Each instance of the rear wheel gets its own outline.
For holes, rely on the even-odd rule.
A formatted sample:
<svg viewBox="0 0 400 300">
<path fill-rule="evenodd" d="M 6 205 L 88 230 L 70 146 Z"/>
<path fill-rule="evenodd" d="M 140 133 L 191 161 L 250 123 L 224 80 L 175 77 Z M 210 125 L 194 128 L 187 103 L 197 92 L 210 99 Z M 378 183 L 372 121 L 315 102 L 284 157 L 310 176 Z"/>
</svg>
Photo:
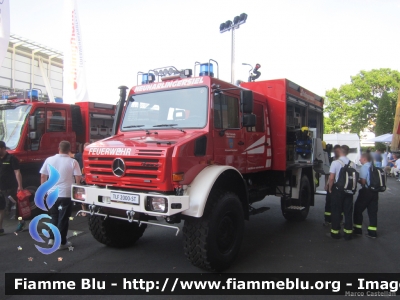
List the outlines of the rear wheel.
<svg viewBox="0 0 400 300">
<path fill-rule="evenodd" d="M 134 222 L 131 223 L 127 221 L 117 219 L 109 218 L 104 219 L 104 217 L 98 216 L 89 216 L 89 228 L 94 238 L 99 242 L 108 246 L 113 247 L 119 248 L 132 246 L 143 234 L 147 226 L 146 224 L 142 224 L 139 227 L 138 223 Z"/>
<path fill-rule="evenodd" d="M 202 218 L 190 218 L 186 219 L 183 227 L 184 241 L 184 252 L 193 265 L 211 271 L 221 271 L 229 267 L 236 258 L 239 252 L 243 236 L 244 228 L 244 214 L 242 205 L 237 195 L 233 193 L 219 190 L 215 190 L 210 193 L 204 213 Z"/>
<path fill-rule="evenodd" d="M 305 174 L 301 180 L 299 196 L 299 199 L 291 199 L 290 203 L 293 206 L 299 206 L 305 208 L 301 210 L 287 210 L 286 203 L 285 199 L 281 199 L 281 207 L 284 218 L 290 221 L 304 221 L 307 217 L 309 212 L 311 201 L 312 192 L 310 183 L 308 178 Z"/>
</svg>

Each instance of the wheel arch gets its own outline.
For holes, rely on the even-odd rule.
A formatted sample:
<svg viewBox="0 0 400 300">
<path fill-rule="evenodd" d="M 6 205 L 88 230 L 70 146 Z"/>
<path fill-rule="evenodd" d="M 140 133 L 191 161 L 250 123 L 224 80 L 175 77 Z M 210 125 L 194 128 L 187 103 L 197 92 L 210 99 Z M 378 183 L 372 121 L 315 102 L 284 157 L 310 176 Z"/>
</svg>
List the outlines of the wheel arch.
<svg viewBox="0 0 400 300">
<path fill-rule="evenodd" d="M 199 218 L 202 217 L 209 196 L 212 189 L 223 189 L 234 192 L 239 198 L 242 204 L 245 218 L 247 221 L 249 217 L 248 210 L 248 194 L 245 181 L 238 170 L 230 166 L 221 166 L 213 165 L 202 170 L 188 187 L 186 192 L 190 197 L 189 209 L 181 213 L 185 215 Z"/>
</svg>

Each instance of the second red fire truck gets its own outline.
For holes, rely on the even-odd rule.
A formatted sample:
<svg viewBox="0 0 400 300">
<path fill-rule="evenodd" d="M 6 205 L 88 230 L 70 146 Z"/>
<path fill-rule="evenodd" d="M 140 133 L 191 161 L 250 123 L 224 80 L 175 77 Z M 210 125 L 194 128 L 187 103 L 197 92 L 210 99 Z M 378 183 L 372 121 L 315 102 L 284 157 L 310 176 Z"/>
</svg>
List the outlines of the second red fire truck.
<svg viewBox="0 0 400 300">
<path fill-rule="evenodd" d="M 323 98 L 286 79 L 249 82 L 236 86 L 214 77 L 213 68 L 215 61 L 195 65 L 194 71 L 201 69 L 195 78 L 191 69 L 179 70 L 172 67 L 156 69 L 142 75 L 142 83 L 126 91 L 127 87 L 121 87 L 115 122 L 115 135 L 90 145 L 84 152 L 84 163 L 87 186 L 72 186 L 73 200 L 88 205 L 90 231 L 98 241 L 111 247 L 125 247 L 134 244 L 144 233 L 148 224 L 180 230 L 175 224 L 183 221 L 184 254 L 196 266 L 209 270 L 220 271 L 229 267 L 238 255 L 244 231 L 245 220 L 249 220 L 251 216 L 266 211 L 268 207 L 255 208 L 251 205 L 271 194 L 280 197 L 282 214 L 288 220 L 301 221 L 306 219 L 310 208 L 314 203 L 314 196 L 319 173 L 325 173 L 328 159 L 322 148 L 321 138 L 323 127 Z"/>
<path fill-rule="evenodd" d="M 80 152 L 84 143 L 97 141 L 112 135 L 112 130 L 115 112 L 115 105 L 89 102 L 80 102 L 76 104 L 55 103 L 41 100 L 39 90 L 29 90 L 13 93 L 0 102 L 0 139 L 6 143 L 8 152 L 14 155 L 20 160 L 20 164 L 24 187 L 34 193 L 40 184 L 40 176 L 39 171 L 45 159 L 58 153 L 58 146 L 60 141 L 67 140 L 71 142 L 73 152 Z M 33 195 L 31 200 L 33 204 Z"/>
</svg>

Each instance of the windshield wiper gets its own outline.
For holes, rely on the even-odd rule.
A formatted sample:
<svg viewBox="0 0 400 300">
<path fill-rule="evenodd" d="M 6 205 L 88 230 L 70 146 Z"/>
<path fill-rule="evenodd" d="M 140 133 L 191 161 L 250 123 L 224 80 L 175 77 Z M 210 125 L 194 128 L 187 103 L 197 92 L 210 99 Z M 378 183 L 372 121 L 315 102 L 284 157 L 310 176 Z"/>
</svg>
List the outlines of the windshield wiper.
<svg viewBox="0 0 400 300">
<path fill-rule="evenodd" d="M 125 126 L 122 128 L 133 128 L 142 127 L 146 125 L 131 125 L 129 126 Z"/>
<path fill-rule="evenodd" d="M 179 124 L 158 124 L 160 125 L 155 125 L 152 127 L 170 127 L 170 128 L 178 130 L 184 133 L 186 132 L 183 129 L 174 127 L 175 126 Z"/>
<path fill-rule="evenodd" d="M 128 126 L 124 126 L 123 128 L 137 128 L 145 126 L 146 125 L 132 125 Z M 146 134 L 150 135 L 152 133 L 147 129 L 141 129 L 146 131 Z M 157 134 L 156 131 L 155 134 Z"/>
</svg>

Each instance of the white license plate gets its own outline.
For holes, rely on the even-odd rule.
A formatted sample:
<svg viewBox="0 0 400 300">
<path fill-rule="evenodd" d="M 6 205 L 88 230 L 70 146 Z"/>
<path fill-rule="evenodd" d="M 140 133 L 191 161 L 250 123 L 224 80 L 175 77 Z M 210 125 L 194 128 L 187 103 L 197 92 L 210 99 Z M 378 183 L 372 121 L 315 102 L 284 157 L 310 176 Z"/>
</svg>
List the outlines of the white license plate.
<svg viewBox="0 0 400 300">
<path fill-rule="evenodd" d="M 115 192 L 111 192 L 110 195 L 111 201 L 118 202 L 122 202 L 134 204 L 139 204 L 139 195 L 136 195 L 127 193 Z"/>
</svg>

